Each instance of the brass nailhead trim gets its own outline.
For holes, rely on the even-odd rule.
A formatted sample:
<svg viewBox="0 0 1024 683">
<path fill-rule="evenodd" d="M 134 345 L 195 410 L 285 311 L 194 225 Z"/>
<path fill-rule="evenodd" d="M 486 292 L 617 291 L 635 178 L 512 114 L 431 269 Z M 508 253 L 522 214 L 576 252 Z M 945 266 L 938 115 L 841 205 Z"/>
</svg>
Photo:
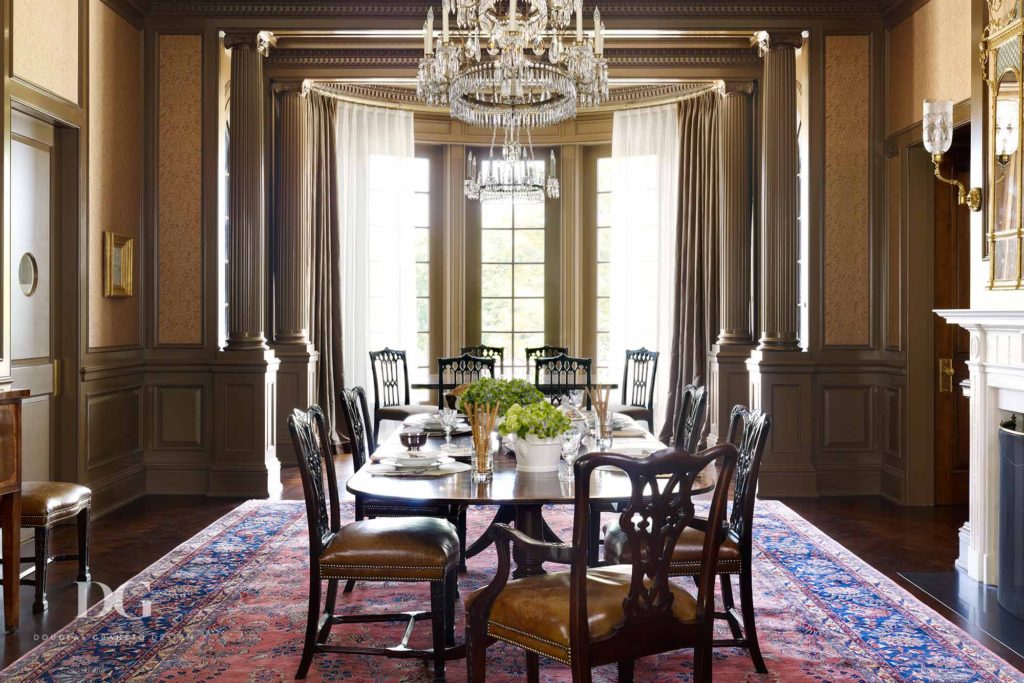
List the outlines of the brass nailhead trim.
<svg viewBox="0 0 1024 683">
<path fill-rule="evenodd" d="M 490 627 L 493 625 L 525 637 L 547 644 L 560 650 L 564 650 L 567 655 L 564 660 L 550 654 L 521 643 L 509 642 L 522 648 L 546 657 L 550 657 L 567 665 L 571 665 L 571 648 L 564 645 L 500 623 L 493 620 L 488 620 L 488 634 L 496 638 L 502 637 L 492 632 Z"/>
</svg>

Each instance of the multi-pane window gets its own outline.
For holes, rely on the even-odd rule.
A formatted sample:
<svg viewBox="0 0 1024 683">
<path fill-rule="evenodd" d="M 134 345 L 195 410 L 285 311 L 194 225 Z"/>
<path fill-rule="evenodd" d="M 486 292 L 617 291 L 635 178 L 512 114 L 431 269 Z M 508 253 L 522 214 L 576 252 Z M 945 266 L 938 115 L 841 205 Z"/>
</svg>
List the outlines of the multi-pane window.
<svg viewBox="0 0 1024 683">
<path fill-rule="evenodd" d="M 611 305 L 610 301 L 611 285 L 611 233 L 612 211 L 612 160 L 609 156 L 597 159 L 596 218 L 596 258 L 597 262 L 596 317 L 596 367 L 598 376 L 603 376 L 608 370 L 610 354 Z"/>
<path fill-rule="evenodd" d="M 505 347 L 505 369 L 519 375 L 526 374 L 525 348 L 544 345 L 545 335 L 545 203 L 516 203 L 482 202 L 481 207 L 481 344 Z M 541 166 L 543 172 L 544 161 L 531 161 Z"/>
<path fill-rule="evenodd" d="M 430 158 L 418 157 L 413 161 L 413 220 L 415 239 L 415 250 L 416 274 L 415 280 L 418 366 L 425 375 L 433 365 L 430 355 L 430 257 L 431 232 L 430 191 Z"/>
</svg>

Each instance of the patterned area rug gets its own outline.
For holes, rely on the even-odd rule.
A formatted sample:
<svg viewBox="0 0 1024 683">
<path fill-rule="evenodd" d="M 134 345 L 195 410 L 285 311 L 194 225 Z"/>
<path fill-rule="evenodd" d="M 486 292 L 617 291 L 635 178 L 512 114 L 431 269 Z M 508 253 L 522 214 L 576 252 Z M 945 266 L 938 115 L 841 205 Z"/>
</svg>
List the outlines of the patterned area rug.
<svg viewBox="0 0 1024 683">
<path fill-rule="evenodd" d="M 96 606 L 0 674 L 3 681 L 291 681 L 299 659 L 306 609 L 307 528 L 302 503 L 249 501 L 179 547 L 123 587 L 120 610 Z M 744 650 L 717 650 L 713 675 L 720 681 L 1024 681 L 1020 673 L 780 503 L 759 502 L 754 583 L 762 648 L 771 674 L 756 675 Z M 309 680 L 342 681 L 430 681 L 426 665 L 419 661 L 319 655 Z M 429 604 L 425 584 L 363 584 L 338 601 L 341 610 L 420 609 Z M 647 682 L 688 681 L 693 667 L 690 650 L 638 661 L 635 680 Z M 488 649 L 489 680 L 500 682 L 526 679 L 522 652 L 499 644 Z M 331 639 L 363 643 L 394 643 L 401 637 L 401 627 L 393 625 L 336 626 Z M 460 590 L 472 590 L 488 581 L 496 561 L 491 549 L 471 560 L 469 574 L 460 578 Z M 571 510 L 554 507 L 545 512 L 550 525 L 565 538 L 571 537 Z M 542 659 L 542 681 L 570 681 L 569 668 Z M 493 511 L 479 508 L 470 512 L 470 539 L 482 531 Z M 464 660 L 449 665 L 449 681 L 465 681 Z M 595 669 L 595 681 L 615 681 L 615 667 Z M 429 627 L 418 626 L 415 641 L 422 646 L 429 642 Z"/>
</svg>

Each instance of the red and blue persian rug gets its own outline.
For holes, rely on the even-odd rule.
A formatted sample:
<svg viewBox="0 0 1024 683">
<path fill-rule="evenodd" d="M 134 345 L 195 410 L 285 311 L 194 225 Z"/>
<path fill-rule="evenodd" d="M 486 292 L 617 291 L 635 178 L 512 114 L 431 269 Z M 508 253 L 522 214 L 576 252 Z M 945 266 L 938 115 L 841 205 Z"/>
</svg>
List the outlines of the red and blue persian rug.
<svg viewBox="0 0 1024 683">
<path fill-rule="evenodd" d="M 292 681 L 301 650 L 307 597 L 307 531 L 302 503 L 249 501 L 206 529 L 122 587 L 118 609 L 92 608 L 0 674 L 3 681 Z M 761 644 L 771 674 L 758 676 L 744 650 L 717 650 L 713 670 L 716 681 L 1024 681 L 1024 675 L 779 503 L 758 503 L 754 586 Z M 429 681 L 428 668 L 420 661 L 330 655 L 317 657 L 309 679 L 331 681 Z M 339 596 L 339 609 L 354 612 L 388 609 L 424 609 L 429 603 L 425 584 L 359 584 L 352 594 Z M 637 662 L 637 682 L 690 681 L 692 652 L 682 651 Z M 498 644 L 488 650 L 489 680 L 499 683 L 525 679 L 525 658 L 520 650 Z M 355 625 L 335 627 L 331 639 L 364 644 L 390 644 L 400 640 L 402 625 Z M 468 574 L 459 578 L 464 592 L 483 585 L 492 574 L 496 560 L 492 548 L 471 560 Z M 545 512 L 550 525 L 565 538 L 571 537 L 571 510 L 554 507 Z M 570 681 L 569 668 L 542 659 L 542 681 Z M 489 509 L 470 511 L 470 538 L 481 532 L 493 514 Z M 449 681 L 465 681 L 464 660 L 449 665 Z M 596 681 L 615 681 L 614 666 L 595 670 Z M 429 643 L 429 627 L 418 626 L 415 638 L 420 646 Z"/>
</svg>

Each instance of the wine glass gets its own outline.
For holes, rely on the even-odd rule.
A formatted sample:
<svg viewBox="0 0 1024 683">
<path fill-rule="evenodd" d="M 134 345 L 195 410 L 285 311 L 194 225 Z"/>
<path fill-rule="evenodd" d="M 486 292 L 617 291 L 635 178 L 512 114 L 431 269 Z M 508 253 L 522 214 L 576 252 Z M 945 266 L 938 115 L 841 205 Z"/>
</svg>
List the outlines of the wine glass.
<svg viewBox="0 0 1024 683">
<path fill-rule="evenodd" d="M 451 435 L 459 421 L 459 414 L 456 409 L 444 407 L 440 410 L 439 417 L 440 421 L 445 437 L 445 443 L 441 450 L 448 453 L 458 449 L 451 444 Z"/>
<path fill-rule="evenodd" d="M 574 479 L 574 474 L 573 465 L 580 455 L 580 450 L 584 434 L 583 431 L 574 426 L 565 432 L 561 438 L 561 454 L 566 463 L 566 467 L 560 471 L 559 477 L 564 480 L 570 480 Z"/>
<path fill-rule="evenodd" d="M 583 389 L 573 389 L 569 391 L 569 398 L 572 405 L 579 414 L 583 403 L 585 393 Z"/>
</svg>

